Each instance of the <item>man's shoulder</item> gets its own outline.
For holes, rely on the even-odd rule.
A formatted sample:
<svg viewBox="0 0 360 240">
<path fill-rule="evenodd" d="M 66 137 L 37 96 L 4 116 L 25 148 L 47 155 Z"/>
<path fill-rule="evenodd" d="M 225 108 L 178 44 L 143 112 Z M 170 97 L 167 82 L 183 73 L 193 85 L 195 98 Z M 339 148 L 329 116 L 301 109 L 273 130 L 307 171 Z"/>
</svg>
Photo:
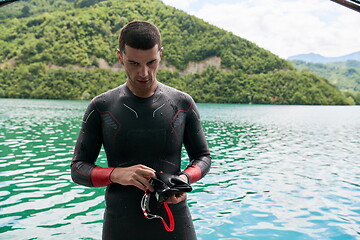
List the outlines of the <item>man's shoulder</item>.
<svg viewBox="0 0 360 240">
<path fill-rule="evenodd" d="M 92 99 L 92 103 L 101 108 L 101 109 L 109 107 L 112 103 L 117 101 L 120 96 L 124 86 L 122 85 L 119 86 L 113 89 L 107 91 L 97 96 Z"/>
<path fill-rule="evenodd" d="M 108 100 L 112 100 L 116 97 L 118 97 L 120 93 L 123 88 L 123 85 L 121 85 L 117 87 L 113 89 L 112 89 L 100 94 L 93 98 L 93 101 L 97 102 L 100 101 Z"/>
<path fill-rule="evenodd" d="M 175 88 L 169 86 L 162 83 L 159 83 L 159 85 L 162 91 L 165 95 L 169 95 L 167 96 L 172 99 L 176 99 L 181 100 L 188 101 L 192 102 L 193 101 L 192 97 L 188 94 Z"/>
</svg>

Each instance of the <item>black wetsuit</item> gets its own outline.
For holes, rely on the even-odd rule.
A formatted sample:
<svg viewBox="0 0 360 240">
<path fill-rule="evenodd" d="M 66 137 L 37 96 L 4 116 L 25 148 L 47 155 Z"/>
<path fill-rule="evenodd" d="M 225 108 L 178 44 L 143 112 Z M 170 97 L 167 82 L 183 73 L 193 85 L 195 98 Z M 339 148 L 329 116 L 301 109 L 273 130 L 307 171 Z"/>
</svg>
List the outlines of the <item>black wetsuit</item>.
<svg viewBox="0 0 360 240">
<path fill-rule="evenodd" d="M 190 159 L 190 163 L 184 171 L 188 177 L 190 182 L 195 182 L 201 178 L 209 171 L 211 160 L 208 147 L 200 123 L 198 111 L 192 98 L 186 94 L 162 84 L 158 82 L 158 86 L 153 96 L 146 98 L 140 98 L 134 95 L 125 84 L 118 87 L 94 98 L 89 105 L 84 116 L 83 123 L 75 149 L 74 157 L 71 166 L 73 179 L 76 183 L 92 187 L 98 187 L 107 186 L 105 197 L 106 207 L 104 216 L 103 239 L 165 239 L 196 239 L 195 233 L 191 217 L 186 201 L 175 204 L 169 204 L 175 220 L 175 228 L 173 232 L 166 232 L 160 219 L 147 220 L 143 215 L 140 204 L 144 192 L 133 186 L 123 186 L 119 184 L 112 184 L 110 180 L 111 171 L 116 167 L 126 167 L 141 164 L 151 167 L 155 170 L 173 174 L 180 174 L 182 144 L 184 144 Z M 104 146 L 109 168 L 104 168 L 94 165 L 102 145 Z M 166 213 L 163 206 L 159 206 L 155 201 L 155 197 L 151 197 L 150 206 L 151 213 L 163 216 L 167 222 Z"/>
</svg>

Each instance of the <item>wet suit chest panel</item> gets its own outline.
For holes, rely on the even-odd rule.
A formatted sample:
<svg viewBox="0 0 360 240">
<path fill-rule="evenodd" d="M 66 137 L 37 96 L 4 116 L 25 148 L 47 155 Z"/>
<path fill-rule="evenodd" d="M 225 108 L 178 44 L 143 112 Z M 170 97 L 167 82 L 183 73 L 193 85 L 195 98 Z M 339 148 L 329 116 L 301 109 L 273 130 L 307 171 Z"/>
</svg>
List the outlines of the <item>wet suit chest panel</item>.
<svg viewBox="0 0 360 240">
<path fill-rule="evenodd" d="M 132 94 L 125 84 L 98 96 L 91 101 L 85 113 L 81 130 L 75 148 L 74 156 L 71 165 L 73 182 L 92 187 L 99 187 L 111 184 L 110 177 L 111 172 L 114 167 L 125 167 L 137 164 L 144 164 L 156 170 L 174 174 L 180 174 L 182 144 L 184 144 L 190 160 L 188 167 L 183 172 L 192 184 L 207 174 L 211 165 L 210 153 L 201 126 L 198 111 L 192 98 L 188 95 L 165 85 L 159 83 L 154 95 L 148 98 L 139 98 Z M 104 146 L 109 168 L 103 169 L 95 165 L 101 146 Z"/>
<path fill-rule="evenodd" d="M 173 174 L 180 174 L 181 150 L 183 143 L 187 151 L 190 161 L 189 165 L 184 171 L 191 183 L 195 182 L 207 174 L 211 165 L 210 153 L 201 126 L 199 116 L 195 103 L 189 95 L 159 83 L 154 95 L 148 98 L 139 98 L 132 94 L 125 84 L 98 96 L 91 101 L 85 113 L 81 130 L 75 148 L 71 169 L 72 179 L 79 184 L 92 187 L 99 187 L 111 184 L 109 180 L 111 172 L 114 167 L 125 167 L 137 164 L 144 164 L 158 171 L 162 171 Z M 109 168 L 103 169 L 94 165 L 102 146 L 104 146 Z"/>
<path fill-rule="evenodd" d="M 110 167 L 122 167 L 131 166 L 137 164 L 144 164 L 158 171 L 164 171 L 174 173 L 178 173 L 180 169 L 181 150 L 186 122 L 186 115 L 192 108 L 192 104 L 187 95 L 159 83 L 159 86 L 154 95 L 148 98 L 140 98 L 133 95 L 125 84 L 96 98 L 92 103 L 99 114 L 100 112 L 101 126 L 101 133 L 105 150 L 107 154 L 108 163 Z"/>
</svg>

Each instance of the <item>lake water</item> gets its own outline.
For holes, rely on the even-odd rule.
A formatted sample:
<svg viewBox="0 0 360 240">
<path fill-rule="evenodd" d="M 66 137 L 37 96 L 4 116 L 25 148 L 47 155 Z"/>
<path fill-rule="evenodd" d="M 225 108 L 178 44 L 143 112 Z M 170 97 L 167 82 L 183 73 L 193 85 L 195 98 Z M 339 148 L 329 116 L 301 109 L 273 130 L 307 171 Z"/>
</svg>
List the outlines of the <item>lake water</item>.
<svg viewBox="0 0 360 240">
<path fill-rule="evenodd" d="M 360 239 L 360 106 L 288 106 L 209 104 L 198 104 L 203 122 L 203 126 L 213 158 L 213 165 L 209 174 L 193 186 L 195 190 L 187 196 L 199 240 L 232 239 Z M 104 207 L 103 188 L 94 189 L 76 185 L 71 181 L 69 166 L 84 111 L 88 103 L 79 101 L 0 99 L 0 239 L 100 239 Z M 99 160 L 101 166 L 106 166 L 106 159 L 102 151 Z M 184 168 L 188 159 L 183 153 Z"/>
</svg>

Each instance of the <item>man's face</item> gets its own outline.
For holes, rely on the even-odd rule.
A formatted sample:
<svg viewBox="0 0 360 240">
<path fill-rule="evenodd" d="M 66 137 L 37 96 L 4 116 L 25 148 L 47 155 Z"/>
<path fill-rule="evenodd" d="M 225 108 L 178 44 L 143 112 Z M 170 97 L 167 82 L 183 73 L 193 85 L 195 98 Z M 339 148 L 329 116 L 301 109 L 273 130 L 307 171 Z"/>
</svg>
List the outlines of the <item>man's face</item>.
<svg viewBox="0 0 360 240">
<path fill-rule="evenodd" d="M 156 45 L 152 48 L 147 50 L 142 50 L 133 48 L 126 45 L 125 48 L 125 53 L 118 52 L 118 56 L 120 63 L 124 66 L 126 73 L 128 77 L 127 84 L 131 91 L 136 95 L 140 97 L 146 97 L 151 96 L 154 92 L 157 86 L 156 74 L 161 58 L 162 53 L 162 49 L 158 50 L 158 45 Z"/>
</svg>

